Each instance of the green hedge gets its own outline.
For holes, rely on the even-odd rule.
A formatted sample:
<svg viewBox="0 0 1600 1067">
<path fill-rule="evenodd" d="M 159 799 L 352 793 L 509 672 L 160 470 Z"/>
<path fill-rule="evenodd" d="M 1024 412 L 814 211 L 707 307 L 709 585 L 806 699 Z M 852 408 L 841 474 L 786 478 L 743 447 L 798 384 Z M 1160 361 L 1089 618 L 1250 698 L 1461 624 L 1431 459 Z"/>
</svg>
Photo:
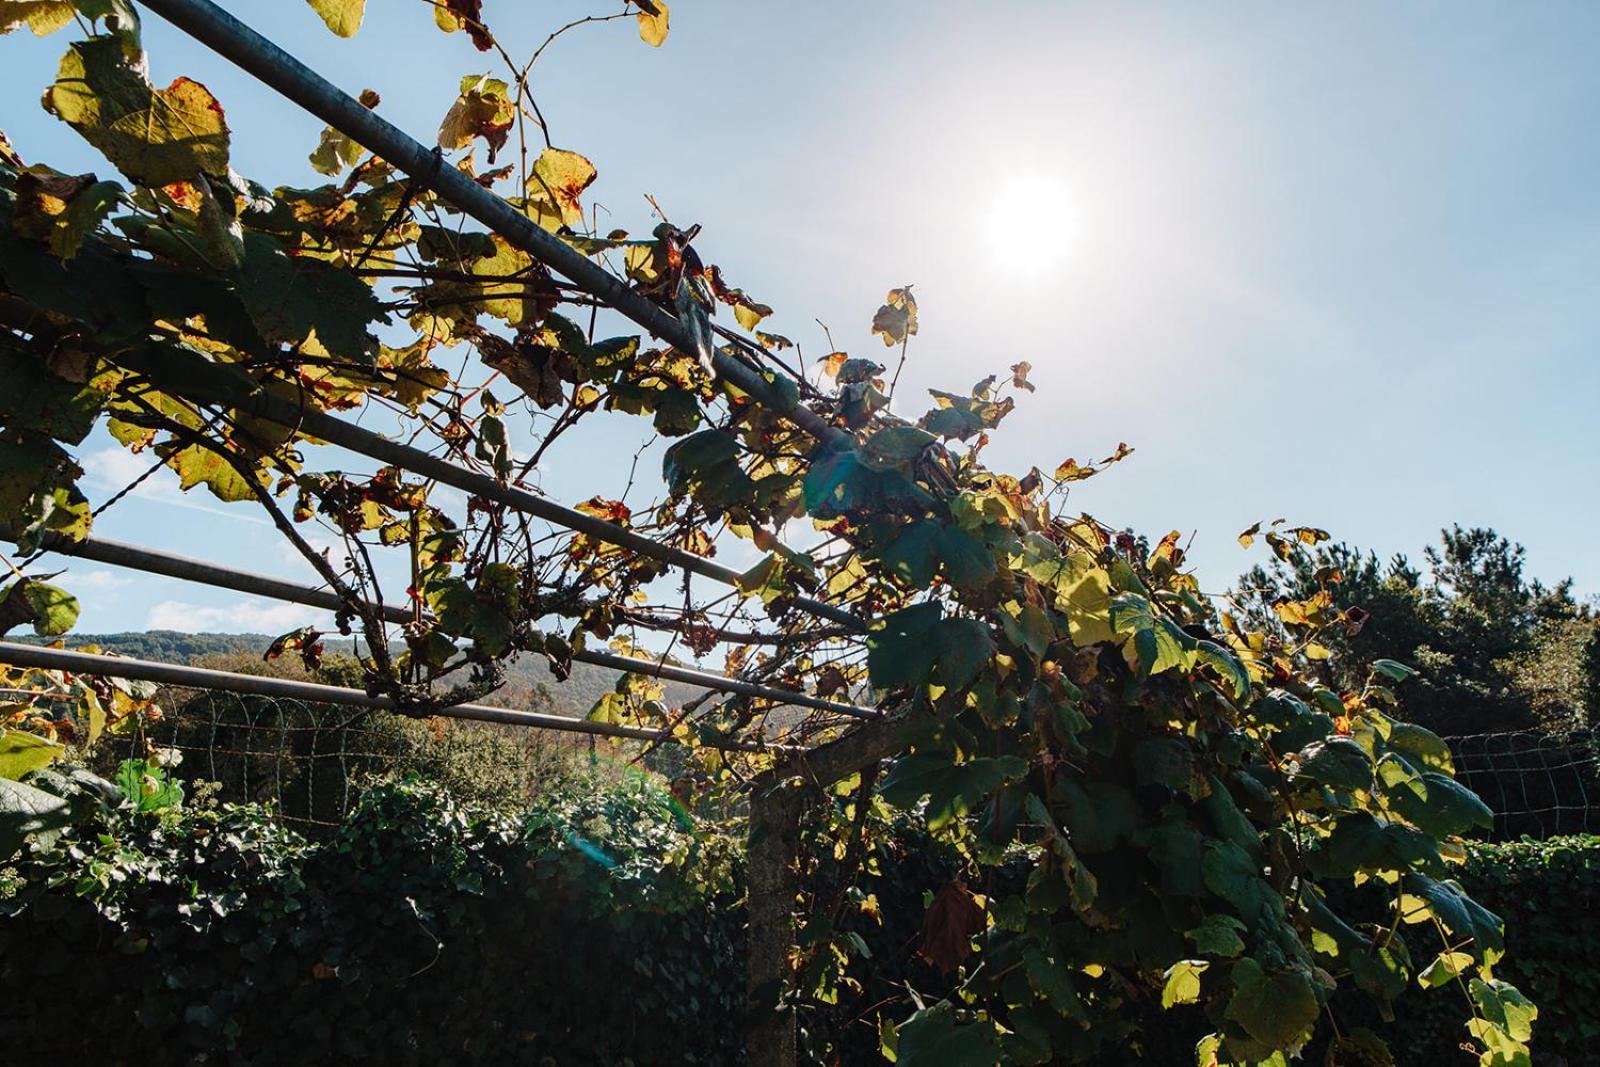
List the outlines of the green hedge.
<svg viewBox="0 0 1600 1067">
<path fill-rule="evenodd" d="M 0 978 L 7 1062 L 510 1064 L 735 1063 L 741 1060 L 743 983 L 738 843 L 688 826 L 659 786 L 633 779 L 618 785 L 576 784 L 520 819 L 468 810 L 437 786 L 408 782 L 375 787 L 335 834 L 312 844 L 252 807 L 146 813 L 109 808 L 0 870 Z M 1598 1062 L 1590 1048 L 1600 1031 L 1600 943 L 1588 915 L 1600 877 L 1600 837 L 1474 846 L 1462 882 L 1507 922 L 1508 957 L 1499 970 L 1540 1004 L 1534 1062 L 1575 1065 Z M 850 1063 L 875 1061 L 876 1032 L 848 1019 L 909 976 L 922 989 L 937 989 L 942 979 L 913 957 L 924 893 L 950 877 L 955 859 L 910 825 L 902 825 L 879 860 L 886 876 L 874 882 L 884 922 L 860 927 L 870 951 L 857 974 L 864 988 L 832 1009 L 806 1011 L 801 1027 Z M 1403 997 L 1387 1032 L 1400 1066 L 1475 1062 L 1459 1049 L 1466 1007 L 1453 990 Z M 1147 1036 L 1129 1049 L 1129 1062 L 1186 1064 L 1204 1019 L 1129 1004 Z"/>
<path fill-rule="evenodd" d="M 727 1063 L 738 1058 L 743 985 L 740 936 L 733 858 L 718 839 L 702 840 L 677 821 L 666 793 L 637 782 L 605 790 L 552 797 L 524 821 L 469 813 L 435 787 L 407 783 L 373 789 L 332 838 L 313 845 L 276 826 L 257 808 L 141 814 L 111 809 L 0 875 L 0 996 L 4 996 L 6 1062 L 194 1063 Z"/>
<path fill-rule="evenodd" d="M 1600 1062 L 1600 928 L 1591 909 L 1600 902 L 1600 836 L 1577 836 L 1534 841 L 1473 844 L 1461 881 L 1473 897 L 1505 921 L 1507 957 L 1495 971 L 1523 991 L 1539 1008 L 1532 1045 L 1535 1063 L 1576 1067 Z M 1398 1065 L 1474 1062 L 1456 1047 L 1464 1037 L 1462 996 L 1445 989 L 1403 999 L 1397 1005 L 1397 1020 L 1388 1029 Z"/>
</svg>

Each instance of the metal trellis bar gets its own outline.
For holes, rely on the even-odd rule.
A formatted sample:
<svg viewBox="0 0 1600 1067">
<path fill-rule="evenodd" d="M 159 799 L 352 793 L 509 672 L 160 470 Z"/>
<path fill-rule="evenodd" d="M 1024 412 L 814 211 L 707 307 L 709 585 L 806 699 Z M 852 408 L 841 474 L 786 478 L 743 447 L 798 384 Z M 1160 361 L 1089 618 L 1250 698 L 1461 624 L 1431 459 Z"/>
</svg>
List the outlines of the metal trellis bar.
<svg viewBox="0 0 1600 1067">
<path fill-rule="evenodd" d="M 337 612 L 346 606 L 339 596 L 330 591 L 259 574 L 229 568 L 147 548 L 96 537 L 77 542 L 54 533 L 45 537 L 44 544 L 49 551 L 140 571 Z M 659 661 L 590 650 L 574 651 L 573 660 L 611 669 L 676 681 L 712 690 L 743 695 L 870 720 L 882 717 L 879 711 Z M 381 612 L 388 621 L 403 624 L 413 621 L 410 610 L 399 605 L 383 605 Z"/>
<path fill-rule="evenodd" d="M 391 698 L 373 696 L 358 690 L 286 679 L 246 675 L 125 657 L 110 656 L 0 641 L 0 663 L 18 667 L 66 671 L 84 675 L 131 679 L 169 685 L 403 712 L 408 711 Z M 425 714 L 563 732 L 644 740 L 660 743 L 679 743 L 670 732 L 476 704 L 466 704 L 428 710 Z M 795 752 L 793 747 L 729 740 L 710 740 L 701 743 L 723 750 Z"/>
</svg>

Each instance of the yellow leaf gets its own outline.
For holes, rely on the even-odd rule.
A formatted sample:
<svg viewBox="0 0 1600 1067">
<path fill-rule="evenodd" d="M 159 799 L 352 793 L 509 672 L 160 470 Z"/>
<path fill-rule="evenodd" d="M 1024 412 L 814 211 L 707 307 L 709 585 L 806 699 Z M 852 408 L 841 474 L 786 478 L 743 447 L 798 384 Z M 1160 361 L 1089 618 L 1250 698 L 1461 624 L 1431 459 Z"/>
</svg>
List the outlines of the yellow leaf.
<svg viewBox="0 0 1600 1067">
<path fill-rule="evenodd" d="M 1067 612 L 1070 637 L 1075 645 L 1082 647 L 1116 639 L 1110 620 L 1111 597 L 1110 577 L 1104 569 L 1091 567 L 1076 575 L 1057 582 L 1058 606 Z"/>
<path fill-rule="evenodd" d="M 347 38 L 354 36 L 362 24 L 366 0 L 308 0 L 310 5 L 336 35 Z"/>
<path fill-rule="evenodd" d="M 588 159 L 579 153 L 547 147 L 536 161 L 528 185 L 527 192 L 530 199 L 554 205 L 562 223 L 569 225 L 580 224 L 584 217 L 579 195 L 597 178 L 596 169 Z"/>
<path fill-rule="evenodd" d="M 641 10 L 637 15 L 640 39 L 653 47 L 659 47 L 667 38 L 669 31 L 669 7 L 663 0 L 650 0 L 649 4 L 640 4 Z M 653 13 L 650 8 L 655 9 Z"/>
<path fill-rule="evenodd" d="M 8 33 L 26 24 L 36 36 L 46 36 L 71 24 L 74 19 L 75 11 L 72 0 L 0 0 L 0 34 Z"/>
<path fill-rule="evenodd" d="M 121 40 L 108 36 L 75 43 L 61 61 L 56 82 L 44 93 L 44 107 L 71 125 L 126 175 L 144 185 L 161 186 L 190 180 L 199 172 L 220 175 L 228 174 L 229 136 L 222 107 L 205 86 L 182 76 L 160 91 L 151 88 L 142 70 L 128 63 Z"/>
</svg>

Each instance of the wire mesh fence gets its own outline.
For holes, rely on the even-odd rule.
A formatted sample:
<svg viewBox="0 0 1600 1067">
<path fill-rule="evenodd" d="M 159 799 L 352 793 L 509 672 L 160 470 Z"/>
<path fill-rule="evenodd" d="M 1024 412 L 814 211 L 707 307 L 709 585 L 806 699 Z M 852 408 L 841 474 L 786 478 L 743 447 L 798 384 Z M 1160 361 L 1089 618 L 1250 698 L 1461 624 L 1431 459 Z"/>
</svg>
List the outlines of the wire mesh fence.
<svg viewBox="0 0 1600 1067">
<path fill-rule="evenodd" d="M 1502 839 L 1529 836 L 1539 838 L 1600 831 L 1600 815 L 1594 808 L 1600 800 L 1600 739 L 1587 730 L 1561 735 L 1524 731 L 1446 737 L 1452 751 L 1458 779 L 1478 794 L 1495 813 L 1494 837 Z"/>
<path fill-rule="evenodd" d="M 579 762 L 594 761 L 593 739 L 497 725 L 440 718 L 412 719 L 387 712 L 274 697 L 169 687 L 158 694 L 159 717 L 146 717 L 125 733 L 104 735 L 91 751 L 91 763 L 104 774 L 129 757 L 155 757 L 182 781 L 201 783 L 221 801 L 270 805 L 283 820 L 308 833 L 321 832 L 339 824 L 367 784 L 386 775 L 416 773 L 444 783 L 459 797 L 500 805 L 527 802 Z"/>
</svg>

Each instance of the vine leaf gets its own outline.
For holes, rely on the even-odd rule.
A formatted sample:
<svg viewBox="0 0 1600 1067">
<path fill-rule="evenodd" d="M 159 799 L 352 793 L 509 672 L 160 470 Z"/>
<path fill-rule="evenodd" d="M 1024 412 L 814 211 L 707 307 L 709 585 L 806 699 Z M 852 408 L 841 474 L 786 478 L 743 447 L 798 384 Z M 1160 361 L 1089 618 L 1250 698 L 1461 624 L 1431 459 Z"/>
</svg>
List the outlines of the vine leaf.
<svg viewBox="0 0 1600 1067">
<path fill-rule="evenodd" d="M 986 912 L 969 888 L 959 881 L 951 881 L 938 891 L 924 916 L 918 953 L 943 973 L 954 971 L 972 952 L 971 940 L 986 928 Z"/>
<path fill-rule="evenodd" d="M 1294 1044 L 1304 1032 L 1314 1024 L 1320 1013 L 1320 1005 L 1310 979 L 1297 970 L 1268 974 L 1254 958 L 1246 957 L 1236 962 L 1228 972 L 1235 988 L 1225 1010 L 1226 1017 L 1239 1023 L 1250 1037 L 1271 1049 L 1287 1048 Z"/>
<path fill-rule="evenodd" d="M 562 224 L 574 226 L 582 223 L 585 217 L 579 196 L 596 180 L 597 172 L 592 162 L 577 152 L 547 147 L 536 160 L 528 184 L 527 191 L 529 198 L 549 206 L 551 214 Z"/>
<path fill-rule="evenodd" d="M 60 259 L 72 259 L 87 238 L 124 198 L 123 186 L 115 182 L 97 180 L 93 173 L 74 176 L 59 175 L 42 168 L 31 168 L 18 175 L 13 229 L 20 236 L 42 242 Z"/>
<path fill-rule="evenodd" d="M 909 336 L 917 335 L 918 329 L 917 304 L 909 286 L 889 290 L 885 302 L 875 314 L 872 324 L 872 333 L 881 335 L 885 345 L 890 347 L 905 342 Z"/>
<path fill-rule="evenodd" d="M 482 0 L 440 0 L 433 4 L 436 23 L 447 34 L 465 29 L 478 51 L 490 51 L 494 46 L 494 40 L 482 21 Z"/>
<path fill-rule="evenodd" d="M 26 836 L 58 830 L 72 823 L 72 813 L 69 801 L 24 783 L 0 776 L 0 857 L 9 856 L 21 847 Z"/>
<path fill-rule="evenodd" d="M 992 1024 L 982 1021 L 958 1025 L 948 1001 L 918 1011 L 897 1027 L 896 1067 L 987 1067 L 1001 1061 Z"/>
<path fill-rule="evenodd" d="M 1180 960 L 1167 969 L 1161 999 L 1162 1008 L 1170 1008 L 1176 1005 L 1197 1003 L 1201 992 L 1201 975 L 1211 966 L 1207 960 L 1192 960 Z"/>
<path fill-rule="evenodd" d="M 452 150 L 468 147 L 475 138 L 482 137 L 490 148 L 489 161 L 493 163 L 499 150 L 504 147 L 516 117 L 515 107 L 506 82 L 483 75 L 468 75 L 462 79 L 458 95 L 441 124 L 438 137 L 441 148 Z"/>
<path fill-rule="evenodd" d="M 15 780 L 30 772 L 41 769 L 51 763 L 65 750 L 65 746 L 36 734 L 20 730 L 0 729 L 0 778 Z"/>
<path fill-rule="evenodd" d="M 880 793 L 888 803 L 901 808 L 911 808 L 924 796 L 930 798 L 926 815 L 928 829 L 936 832 L 968 814 L 1005 782 L 1023 777 L 1029 771 L 1026 762 L 1017 756 L 983 757 L 956 764 L 947 752 L 925 751 L 911 754 L 898 761 L 881 784 Z"/>
<path fill-rule="evenodd" d="M 634 0 L 641 9 L 636 16 L 641 40 L 653 47 L 660 47 L 669 35 L 669 6 L 662 0 Z"/>
<path fill-rule="evenodd" d="M 74 128 L 131 179 L 143 185 L 162 186 L 192 180 L 198 173 L 227 174 L 229 159 L 229 132 L 221 105 L 204 85 L 180 76 L 167 89 L 153 90 L 142 70 L 129 63 L 122 41 L 111 35 L 73 44 L 60 63 L 56 83 L 45 92 L 44 107 Z"/>
<path fill-rule="evenodd" d="M 363 22 L 366 0 L 308 0 L 309 4 L 324 21 L 332 32 L 341 37 L 347 38 L 354 37 Z"/>
<path fill-rule="evenodd" d="M 0 597 L 0 634 L 23 623 L 31 623 L 37 636 L 55 637 L 68 632 L 77 621 L 80 608 L 76 598 L 58 587 L 31 579 L 24 578 L 10 586 Z"/>
<path fill-rule="evenodd" d="M 73 0 L 5 0 L 0 5 L 0 34 L 11 32 L 25 25 L 38 37 L 47 36 L 72 24 L 76 12 Z"/>
<path fill-rule="evenodd" d="M 379 343 L 368 332 L 368 323 L 388 321 L 374 292 L 355 276 L 307 257 L 289 257 L 275 238 L 253 231 L 244 237 L 245 259 L 238 275 L 238 294 L 246 310 L 261 335 L 269 341 L 301 346 L 313 337 L 327 353 L 348 360 L 372 364 L 376 358 Z"/>
<path fill-rule="evenodd" d="M 185 446 L 175 442 L 155 446 L 157 451 L 180 477 L 180 487 L 185 491 L 203 484 L 221 501 L 234 503 L 255 499 L 250 486 L 226 460 L 211 449 L 198 444 Z"/>
</svg>

